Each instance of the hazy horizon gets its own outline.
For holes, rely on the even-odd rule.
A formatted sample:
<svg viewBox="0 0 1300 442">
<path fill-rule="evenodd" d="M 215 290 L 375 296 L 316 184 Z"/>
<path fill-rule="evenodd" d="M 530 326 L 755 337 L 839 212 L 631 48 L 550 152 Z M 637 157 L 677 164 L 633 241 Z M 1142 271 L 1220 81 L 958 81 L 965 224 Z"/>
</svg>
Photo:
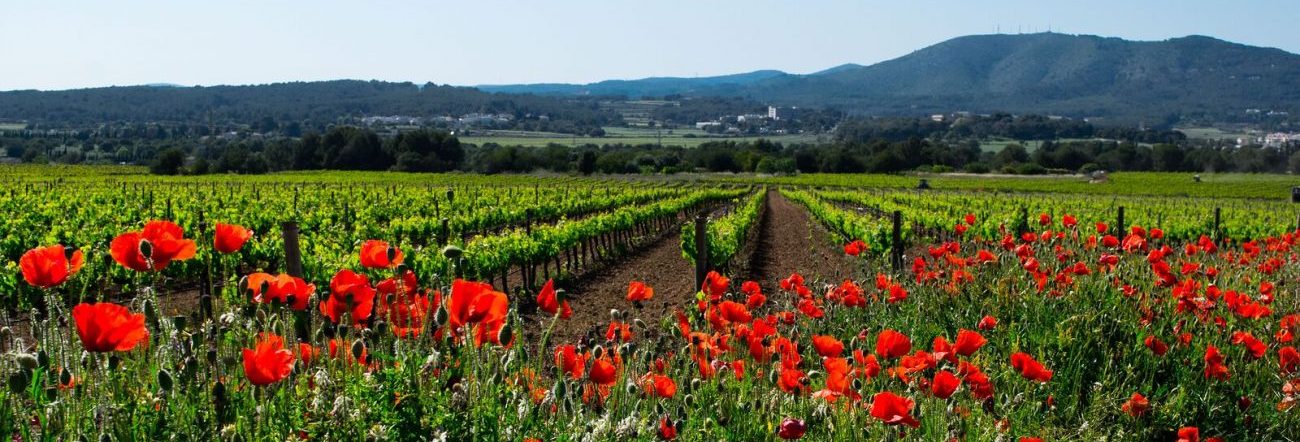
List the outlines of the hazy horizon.
<svg viewBox="0 0 1300 442">
<path fill-rule="evenodd" d="M 392 1 L 368 3 L 361 7 L 337 0 L 263 3 L 247 0 L 210 4 L 178 4 L 157 0 L 103 3 L 80 0 L 52 4 L 23 0 L 8 6 L 0 21 L 0 50 L 17 63 L 0 78 L 0 90 L 53 90 L 158 84 L 215 86 L 348 79 L 463 85 L 542 83 L 588 83 L 614 79 L 715 76 L 771 69 L 804 75 L 847 63 L 867 65 L 891 59 L 951 38 L 972 34 L 1056 32 L 1152 41 L 1200 34 L 1242 44 L 1300 52 L 1300 35 L 1291 31 L 1300 3 L 1277 1 L 1225 4 L 1209 1 L 1158 1 L 1135 5 L 1113 0 L 1074 4 L 1047 4 L 1019 0 L 985 4 L 945 1 L 922 8 L 889 2 L 810 1 L 793 4 L 778 2 L 713 2 L 701 4 L 678 0 L 642 5 L 588 0 L 539 4 L 498 0 L 489 2 L 416 4 Z"/>
</svg>

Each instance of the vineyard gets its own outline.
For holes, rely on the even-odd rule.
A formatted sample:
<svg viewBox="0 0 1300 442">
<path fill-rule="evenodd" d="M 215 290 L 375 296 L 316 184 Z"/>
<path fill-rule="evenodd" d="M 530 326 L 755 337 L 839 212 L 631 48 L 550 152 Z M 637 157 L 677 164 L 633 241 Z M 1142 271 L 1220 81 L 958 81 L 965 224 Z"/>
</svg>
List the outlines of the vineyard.
<svg viewBox="0 0 1300 442">
<path fill-rule="evenodd" d="M 316 172 L 242 176 L 156 178 L 129 167 L 0 167 L 0 264 L 0 379 L 0 432 L 16 440 L 857 440 L 1295 440 L 1300 373 L 1299 225 L 1300 209 L 1286 200 L 1293 180 L 1276 177 L 1116 174 L 1102 184 L 1030 178 L 934 178 L 932 190 L 914 190 L 916 177 L 809 175 L 771 178 L 738 176 L 600 177 Z"/>
</svg>

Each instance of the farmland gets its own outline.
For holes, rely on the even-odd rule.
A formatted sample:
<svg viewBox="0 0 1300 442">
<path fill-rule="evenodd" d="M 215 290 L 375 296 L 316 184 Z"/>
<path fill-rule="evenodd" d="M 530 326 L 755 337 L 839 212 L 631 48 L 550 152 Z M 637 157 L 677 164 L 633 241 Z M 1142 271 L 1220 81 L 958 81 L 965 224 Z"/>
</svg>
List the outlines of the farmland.
<svg viewBox="0 0 1300 442">
<path fill-rule="evenodd" d="M 420 440 L 764 440 L 801 437 L 813 440 L 1174 440 L 1192 433 L 1238 441 L 1293 438 L 1300 382 L 1297 207 L 1288 200 L 1295 179 L 1282 175 L 1208 174 L 1116 173 L 1100 184 L 1079 177 L 1028 178 L 951 175 L 746 175 L 610 176 L 429 174 L 378 172 L 291 172 L 262 175 L 152 176 L 135 167 L 1 166 L 0 281 L 0 376 L 0 432 L 25 441 L 95 437 L 111 440 L 197 439 Z M 608 138 L 643 136 L 640 132 L 614 132 Z M 934 189 L 914 190 L 920 177 Z"/>
<path fill-rule="evenodd" d="M 695 147 L 706 142 L 718 141 L 752 142 L 760 139 L 789 144 L 823 142 L 828 136 L 822 134 L 820 140 L 817 135 L 806 134 L 751 136 L 740 135 L 734 136 L 712 135 L 700 130 L 687 128 L 662 129 L 658 130 L 644 127 L 605 127 L 605 136 L 591 137 L 555 133 L 518 131 L 477 131 L 467 136 L 459 137 L 463 142 L 481 145 L 491 143 L 507 146 L 541 147 L 551 144 L 559 144 L 569 146 L 617 144 L 632 145 L 648 144 L 670 146 Z"/>
</svg>

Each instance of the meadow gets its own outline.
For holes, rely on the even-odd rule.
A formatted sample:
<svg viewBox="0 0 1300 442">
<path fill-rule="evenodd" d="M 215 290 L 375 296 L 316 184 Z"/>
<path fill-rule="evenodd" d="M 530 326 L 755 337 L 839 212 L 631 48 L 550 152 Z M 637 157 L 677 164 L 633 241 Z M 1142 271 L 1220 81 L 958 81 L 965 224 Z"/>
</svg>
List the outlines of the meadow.
<svg viewBox="0 0 1300 442">
<path fill-rule="evenodd" d="M 775 440 L 1286 440 L 1297 437 L 1296 396 L 1300 387 L 1297 206 L 1289 202 L 1290 176 L 1237 175 L 1115 174 L 1099 185 L 1072 178 L 928 176 L 934 190 L 914 191 L 917 176 L 807 175 L 784 177 L 697 175 L 646 177 L 299 172 L 258 176 L 155 177 L 135 167 L 0 166 L 0 265 L 0 379 L 0 432 L 16 440 Z"/>
</svg>

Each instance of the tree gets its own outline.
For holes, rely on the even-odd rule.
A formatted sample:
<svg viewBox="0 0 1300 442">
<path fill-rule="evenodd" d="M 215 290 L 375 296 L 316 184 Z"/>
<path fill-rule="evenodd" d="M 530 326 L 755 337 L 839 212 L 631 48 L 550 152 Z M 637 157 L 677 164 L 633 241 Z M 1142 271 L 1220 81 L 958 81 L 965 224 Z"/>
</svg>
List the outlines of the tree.
<svg viewBox="0 0 1300 442">
<path fill-rule="evenodd" d="M 580 155 L 578 163 L 578 171 L 584 175 L 590 175 L 596 170 L 597 155 L 594 151 L 586 150 Z"/>
<path fill-rule="evenodd" d="M 1153 166 L 1156 171 L 1178 171 L 1183 170 L 1184 152 L 1180 147 L 1170 144 L 1158 144 L 1153 149 Z"/>
<path fill-rule="evenodd" d="M 185 153 L 179 148 L 172 147 L 164 150 L 157 155 L 150 167 L 151 173 L 159 175 L 175 175 L 179 174 L 185 162 Z"/>
</svg>

